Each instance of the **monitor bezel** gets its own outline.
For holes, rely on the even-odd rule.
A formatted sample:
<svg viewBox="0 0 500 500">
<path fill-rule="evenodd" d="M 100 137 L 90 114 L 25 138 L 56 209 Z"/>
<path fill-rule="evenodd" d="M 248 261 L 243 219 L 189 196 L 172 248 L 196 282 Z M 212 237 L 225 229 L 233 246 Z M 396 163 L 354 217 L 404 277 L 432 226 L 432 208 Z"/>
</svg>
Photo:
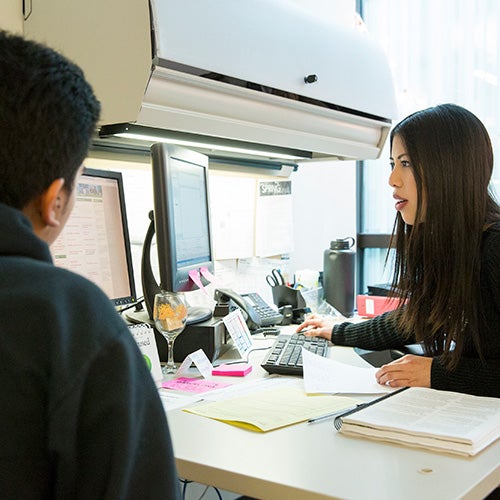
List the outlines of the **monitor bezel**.
<svg viewBox="0 0 500 500">
<path fill-rule="evenodd" d="M 192 291 L 199 288 L 189 276 L 190 271 L 198 271 L 205 267 L 210 273 L 214 273 L 214 257 L 210 211 L 209 178 L 208 170 L 209 160 L 208 156 L 185 148 L 164 143 L 157 143 L 152 145 L 151 149 L 154 203 L 154 220 L 160 282 L 160 288 L 167 291 L 182 292 Z M 172 177 L 174 168 L 173 161 L 194 165 L 202 169 L 204 177 L 205 205 L 209 250 L 209 260 L 185 266 L 178 266 L 175 236 L 175 221 L 173 203 L 174 203 Z M 208 283 L 201 275 L 201 280 L 204 285 Z"/>
</svg>

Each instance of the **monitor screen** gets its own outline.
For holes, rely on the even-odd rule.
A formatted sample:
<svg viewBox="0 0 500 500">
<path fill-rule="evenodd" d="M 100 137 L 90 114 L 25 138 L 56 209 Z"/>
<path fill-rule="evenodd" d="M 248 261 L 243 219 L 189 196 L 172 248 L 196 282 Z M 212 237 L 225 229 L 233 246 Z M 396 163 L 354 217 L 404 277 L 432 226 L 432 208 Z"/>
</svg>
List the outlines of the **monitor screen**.
<svg viewBox="0 0 500 500">
<path fill-rule="evenodd" d="M 212 274 L 214 270 L 210 224 L 208 182 L 208 156 L 183 148 L 162 143 L 151 146 L 154 204 L 154 230 L 156 238 L 160 284 L 152 283 L 149 260 L 150 242 L 145 243 L 143 258 L 143 286 L 146 303 L 151 317 L 151 305 L 158 287 L 165 291 L 184 292 L 198 289 L 197 278 L 204 284 L 208 283 L 203 276 L 205 270 Z M 188 322 L 196 322 L 195 313 L 199 319 L 210 314 L 190 308 Z"/>
<path fill-rule="evenodd" d="M 136 295 L 126 214 L 122 175 L 118 172 L 95 170 L 86 168 L 77 183 L 74 208 L 63 230 L 56 241 L 50 246 L 55 265 L 63 267 L 82 275 L 97 284 L 107 295 L 115 305 L 124 305 L 136 302 Z"/>
</svg>

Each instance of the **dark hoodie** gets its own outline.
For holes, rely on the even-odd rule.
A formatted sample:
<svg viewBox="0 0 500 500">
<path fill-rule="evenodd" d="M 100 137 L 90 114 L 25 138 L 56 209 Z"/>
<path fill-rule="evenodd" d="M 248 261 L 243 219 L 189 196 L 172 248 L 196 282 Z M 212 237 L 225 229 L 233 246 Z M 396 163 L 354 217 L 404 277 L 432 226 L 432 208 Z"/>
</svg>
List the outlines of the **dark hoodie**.
<svg viewBox="0 0 500 500">
<path fill-rule="evenodd" d="M 48 246 L 33 233 L 29 220 L 19 211 L 0 203 L 0 490 L 2 498 L 56 498 L 65 499 L 90 498 L 123 499 L 127 498 L 178 499 L 180 494 L 167 422 L 157 390 L 136 344 L 123 321 L 100 289 L 82 277 L 53 265 Z"/>
</svg>

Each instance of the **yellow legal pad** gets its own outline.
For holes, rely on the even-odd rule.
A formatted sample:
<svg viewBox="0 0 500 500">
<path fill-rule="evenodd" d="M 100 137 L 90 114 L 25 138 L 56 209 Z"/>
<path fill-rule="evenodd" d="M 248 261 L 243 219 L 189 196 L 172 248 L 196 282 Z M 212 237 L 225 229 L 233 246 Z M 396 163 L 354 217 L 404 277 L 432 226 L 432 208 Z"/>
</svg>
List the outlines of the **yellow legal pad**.
<svg viewBox="0 0 500 500">
<path fill-rule="evenodd" d="M 301 422 L 327 414 L 349 409 L 356 405 L 359 401 L 349 397 L 325 395 L 308 395 L 301 389 L 293 387 L 284 387 L 261 391 L 235 398 L 198 405 L 184 410 L 191 413 L 221 421 L 233 425 L 257 432 L 265 432 Z"/>
</svg>

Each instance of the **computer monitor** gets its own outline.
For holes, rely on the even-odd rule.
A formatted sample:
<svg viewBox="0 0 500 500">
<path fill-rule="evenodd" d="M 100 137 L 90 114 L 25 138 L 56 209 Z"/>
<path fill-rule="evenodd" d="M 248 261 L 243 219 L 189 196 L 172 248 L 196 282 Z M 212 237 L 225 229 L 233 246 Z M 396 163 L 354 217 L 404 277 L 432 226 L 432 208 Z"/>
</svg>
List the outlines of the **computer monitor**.
<svg viewBox="0 0 500 500">
<path fill-rule="evenodd" d="M 208 184 L 208 157 L 200 153 L 179 147 L 162 143 L 152 144 L 151 151 L 154 203 L 154 214 L 149 214 L 152 219 L 143 249 L 142 270 L 143 289 L 147 309 L 151 319 L 155 293 L 160 290 L 188 292 L 199 288 L 192 276 L 201 281 L 203 285 L 209 283 L 202 274 L 212 274 L 214 270 L 210 218 Z M 212 312 L 210 308 L 188 307 L 188 323 L 195 323 L 210 318 Z M 157 284 L 151 269 L 151 239 L 155 232 L 156 238 L 160 284 Z"/>
<path fill-rule="evenodd" d="M 75 205 L 64 229 L 51 247 L 51 251 L 55 265 L 63 267 L 82 275 L 99 286 L 117 307 L 136 302 L 136 294 L 127 221 L 122 177 L 122 173 L 85 168 L 77 183 Z"/>
</svg>

